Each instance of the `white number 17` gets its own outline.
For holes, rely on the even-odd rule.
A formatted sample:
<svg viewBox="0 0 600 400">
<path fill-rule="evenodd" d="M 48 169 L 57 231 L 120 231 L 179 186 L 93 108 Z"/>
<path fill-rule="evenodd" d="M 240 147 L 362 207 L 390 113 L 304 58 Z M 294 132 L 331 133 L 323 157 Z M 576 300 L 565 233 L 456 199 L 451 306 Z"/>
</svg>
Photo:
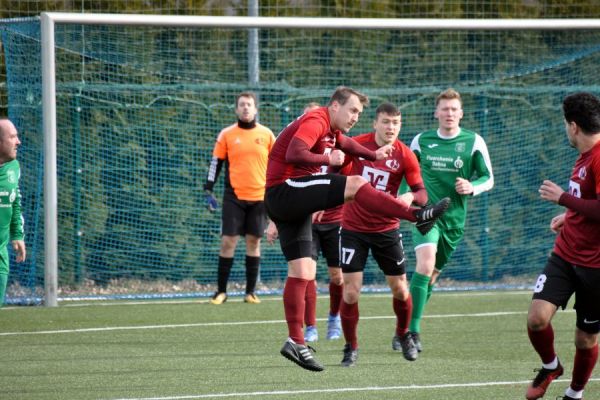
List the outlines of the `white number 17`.
<svg viewBox="0 0 600 400">
<path fill-rule="evenodd" d="M 342 264 L 347 265 L 349 265 L 355 253 L 355 249 L 351 249 L 345 248 L 342 247 L 341 252 L 342 260 Z"/>
</svg>

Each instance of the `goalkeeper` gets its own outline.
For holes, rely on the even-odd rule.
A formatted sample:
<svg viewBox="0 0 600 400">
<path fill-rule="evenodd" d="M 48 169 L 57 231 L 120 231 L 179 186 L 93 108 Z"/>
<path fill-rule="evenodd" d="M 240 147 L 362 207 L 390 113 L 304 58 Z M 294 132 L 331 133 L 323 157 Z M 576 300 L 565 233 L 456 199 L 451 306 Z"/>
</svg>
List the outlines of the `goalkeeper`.
<svg viewBox="0 0 600 400">
<path fill-rule="evenodd" d="M 18 183 L 20 176 L 20 168 L 19 163 L 16 159 L 17 149 L 21 142 L 18 137 L 17 128 L 7 119 L 1 119 L 0 124 L 0 237 L 0 306 L 3 305 L 9 272 L 9 259 L 7 247 L 9 241 L 13 242 L 12 246 L 16 254 L 16 262 L 23 262 L 26 257 L 26 248 L 24 240 L 23 221 L 21 213 L 20 195 Z"/>
<path fill-rule="evenodd" d="M 275 141 L 275 137 L 270 129 L 256 122 L 257 108 L 257 98 L 253 92 L 242 92 L 237 96 L 235 112 L 238 118 L 238 122 L 223 129 L 219 134 L 215 144 L 206 182 L 204 187 L 208 209 L 212 212 L 218 208 L 218 203 L 213 194 L 213 187 L 224 164 L 225 166 L 225 179 L 221 223 L 221 242 L 218 265 L 218 289 L 210 301 L 211 304 L 219 305 L 227 300 L 227 283 L 233 263 L 234 254 L 240 235 L 245 235 L 246 245 L 246 293 L 244 302 L 256 304 L 261 302 L 254 292 L 259 272 L 260 254 L 260 241 L 266 226 L 266 211 L 264 205 L 264 198 L 268 155 Z"/>
<path fill-rule="evenodd" d="M 410 290 L 413 301 L 413 312 L 409 329 L 418 351 L 422 351 L 420 336 L 420 323 L 426 303 L 431 295 L 436 280 L 463 236 L 468 199 L 491 189 L 494 182 L 491 163 L 486 144 L 481 136 L 471 131 L 461 128 L 459 124 L 463 116 L 462 101 L 460 94 L 452 89 L 447 89 L 437 96 L 434 116 L 438 119 L 438 129 L 426 131 L 417 135 L 413 140 L 410 147 L 419 159 L 422 174 L 430 201 L 435 202 L 445 197 L 451 197 L 451 204 L 448 210 L 427 234 L 421 234 L 417 229 L 412 229 L 412 235 L 416 256 L 416 270 L 411 279 Z"/>
</svg>

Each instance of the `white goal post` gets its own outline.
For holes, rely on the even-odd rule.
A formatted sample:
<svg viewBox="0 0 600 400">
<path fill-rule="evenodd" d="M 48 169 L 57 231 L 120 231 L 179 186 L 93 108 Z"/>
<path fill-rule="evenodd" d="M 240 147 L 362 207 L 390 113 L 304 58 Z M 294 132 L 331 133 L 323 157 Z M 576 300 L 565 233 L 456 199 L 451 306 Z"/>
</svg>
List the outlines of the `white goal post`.
<svg viewBox="0 0 600 400">
<path fill-rule="evenodd" d="M 378 19 L 279 17 L 262 17 L 186 16 L 112 14 L 50 13 L 41 13 L 42 77 L 42 96 L 44 147 L 44 274 L 44 305 L 52 307 L 57 306 L 58 272 L 58 223 L 57 200 L 57 149 L 56 92 L 55 69 L 55 24 L 62 24 L 185 27 L 237 28 L 246 29 L 275 28 L 287 29 L 292 28 L 354 30 L 462 30 L 596 30 L 600 28 L 600 19 Z"/>
</svg>

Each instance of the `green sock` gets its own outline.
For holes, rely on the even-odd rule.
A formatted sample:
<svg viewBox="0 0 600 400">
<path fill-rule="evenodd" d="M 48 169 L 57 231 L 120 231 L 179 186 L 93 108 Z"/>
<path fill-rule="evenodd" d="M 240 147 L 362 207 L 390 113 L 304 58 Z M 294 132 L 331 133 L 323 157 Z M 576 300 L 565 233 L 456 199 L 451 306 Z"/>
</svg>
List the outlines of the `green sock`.
<svg viewBox="0 0 600 400">
<path fill-rule="evenodd" d="M 428 286 L 430 281 L 430 277 L 415 272 L 411 278 L 410 287 L 410 291 L 413 303 L 413 308 L 409 331 L 419 333 L 420 331 L 420 323 L 427 299 Z"/>
<path fill-rule="evenodd" d="M 7 274 L 0 274 L 0 308 L 3 305 L 5 296 L 6 289 L 8 276 Z"/>
</svg>

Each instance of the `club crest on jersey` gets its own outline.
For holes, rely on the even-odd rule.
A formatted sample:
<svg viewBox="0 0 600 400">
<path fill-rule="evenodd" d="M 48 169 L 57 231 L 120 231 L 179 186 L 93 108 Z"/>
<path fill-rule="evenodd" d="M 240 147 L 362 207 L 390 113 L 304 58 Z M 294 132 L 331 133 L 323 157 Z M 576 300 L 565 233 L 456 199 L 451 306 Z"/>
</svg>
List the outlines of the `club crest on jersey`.
<svg viewBox="0 0 600 400">
<path fill-rule="evenodd" d="M 466 146 L 464 142 L 458 142 L 460 143 L 456 143 L 455 147 L 455 151 L 459 153 L 465 152 Z"/>
<path fill-rule="evenodd" d="M 255 139 L 255 143 L 259 145 L 263 145 L 265 142 L 264 138 L 260 137 L 259 137 Z"/>
<path fill-rule="evenodd" d="M 16 176 L 14 171 L 12 170 L 8 170 L 7 173 L 7 179 L 9 183 L 16 183 Z"/>
<path fill-rule="evenodd" d="M 389 159 L 391 160 L 386 160 L 385 164 L 389 169 L 394 170 L 398 170 L 400 166 L 400 163 L 395 159 Z"/>
<path fill-rule="evenodd" d="M 457 158 L 454 162 L 454 167 L 458 169 L 461 169 L 464 165 L 464 164 L 463 160 L 459 157 L 457 157 Z"/>
<path fill-rule="evenodd" d="M 586 167 L 584 166 L 580 168 L 578 172 L 578 176 L 581 180 L 585 180 L 587 174 Z"/>
</svg>

